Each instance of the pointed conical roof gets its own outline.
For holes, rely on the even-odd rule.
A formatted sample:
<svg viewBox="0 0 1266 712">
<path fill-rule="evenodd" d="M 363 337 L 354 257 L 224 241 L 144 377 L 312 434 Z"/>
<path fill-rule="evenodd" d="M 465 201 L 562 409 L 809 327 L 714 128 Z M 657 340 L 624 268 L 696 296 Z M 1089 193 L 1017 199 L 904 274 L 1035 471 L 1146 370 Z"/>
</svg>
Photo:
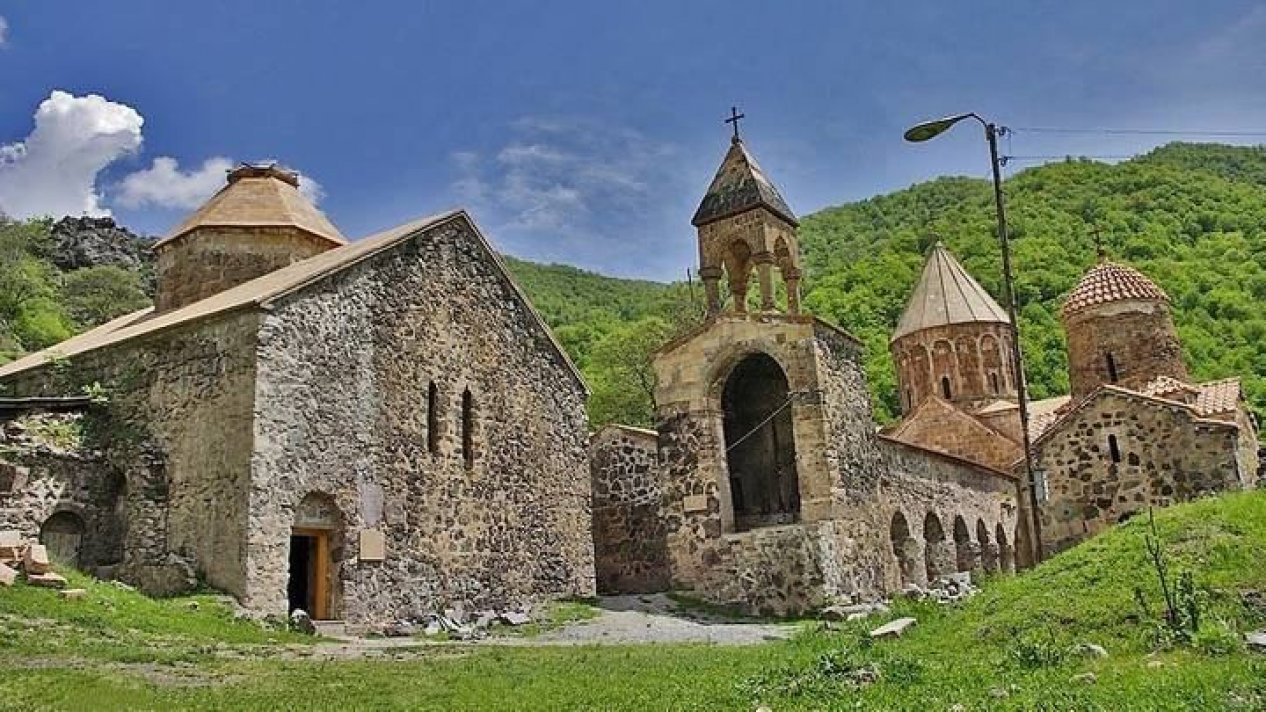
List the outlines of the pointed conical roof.
<svg viewBox="0 0 1266 712">
<path fill-rule="evenodd" d="M 298 174 L 273 165 L 256 165 L 244 164 L 229 172 L 226 185 L 155 246 L 163 245 L 201 227 L 267 227 L 286 226 L 295 227 L 340 246 L 348 243 L 340 231 L 310 202 L 298 191 L 299 179 Z"/>
<path fill-rule="evenodd" d="M 692 225 L 699 227 L 757 207 L 765 207 L 793 225 L 798 225 L 798 220 L 777 190 L 747 150 L 742 140 L 736 137 L 732 141 L 730 148 L 708 189 L 692 220 Z"/>
<path fill-rule="evenodd" d="M 1169 302 L 1168 296 L 1159 286 L 1139 271 L 1127 266 L 1111 262 L 1101 256 L 1100 261 L 1084 275 L 1065 300 L 1061 313 L 1065 318 L 1095 306 L 1111 302 L 1134 300 Z"/>
<path fill-rule="evenodd" d="M 909 300 L 906 308 L 891 338 L 892 342 L 901 337 L 924 329 L 951 324 L 966 323 L 1010 323 L 1006 312 L 962 266 L 939 240 L 928 253 L 921 276 Z"/>
</svg>

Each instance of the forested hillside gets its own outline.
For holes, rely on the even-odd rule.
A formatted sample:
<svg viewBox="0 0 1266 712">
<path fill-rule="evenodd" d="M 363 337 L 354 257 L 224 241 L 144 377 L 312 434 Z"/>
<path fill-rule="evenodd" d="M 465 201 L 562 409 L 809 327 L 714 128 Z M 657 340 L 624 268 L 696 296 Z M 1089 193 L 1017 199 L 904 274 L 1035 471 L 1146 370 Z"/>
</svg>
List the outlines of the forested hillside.
<svg viewBox="0 0 1266 712">
<path fill-rule="evenodd" d="M 1007 179 L 1006 188 L 1027 366 L 1034 398 L 1067 391 L 1063 334 L 1058 321 L 1059 301 L 1094 260 L 1093 230 L 1097 227 L 1112 258 L 1131 263 L 1152 277 L 1170 294 L 1192 376 L 1201 380 L 1240 374 L 1258 415 L 1266 415 L 1266 149 L 1202 144 L 1172 144 L 1139 158 L 1114 165 L 1076 159 L 1029 169 Z M 879 419 L 888 420 L 896 414 L 895 378 L 886 342 L 917 276 L 926 247 L 941 238 L 986 288 L 1000 295 L 999 259 L 990 186 L 985 180 L 944 178 L 804 217 L 800 238 L 806 267 L 805 306 L 813 312 L 848 329 L 867 343 L 867 368 Z M 585 375 L 594 393 L 589 407 L 594 426 L 613 421 L 646 425 L 651 417 L 649 356 L 660 344 L 698 321 L 702 294 L 698 286 L 609 278 L 567 266 L 537 264 L 509 258 L 506 262 Z M 144 303 L 148 267 L 101 263 L 101 256 L 75 262 L 73 230 L 51 230 L 49 222 L 0 223 L 0 360 L 24 350 L 43 348 L 68 334 Z"/>
</svg>

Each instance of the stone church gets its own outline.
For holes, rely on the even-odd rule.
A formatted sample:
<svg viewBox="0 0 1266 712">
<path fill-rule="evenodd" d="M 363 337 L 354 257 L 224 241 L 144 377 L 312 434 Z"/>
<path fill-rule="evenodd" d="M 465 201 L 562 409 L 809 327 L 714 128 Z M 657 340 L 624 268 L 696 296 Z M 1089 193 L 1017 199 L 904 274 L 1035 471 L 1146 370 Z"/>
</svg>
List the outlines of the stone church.
<svg viewBox="0 0 1266 712">
<path fill-rule="evenodd" d="M 1067 346 L 1071 394 L 1029 403 L 1040 536 L 1044 556 L 1056 553 L 1151 506 L 1162 506 L 1212 493 L 1255 486 L 1259 469 L 1257 428 L 1236 377 L 1197 384 L 1189 377 L 1165 292 L 1136 269 L 1109 261 L 1103 254 L 1065 298 L 1061 311 Z M 1020 416 L 1010 364 L 1013 346 L 1009 321 L 1004 311 L 939 242 L 929 252 L 919 280 L 890 343 L 899 383 L 903 419 L 885 432 L 889 437 L 1020 474 L 1024 471 Z M 1024 522 L 1030 521 L 1030 498 L 1023 497 Z"/>
<path fill-rule="evenodd" d="M 200 580 L 235 596 L 248 609 L 281 615 L 302 607 L 316 618 L 362 623 L 418 616 L 459 604 L 470 609 L 516 606 L 543 597 L 591 595 L 594 589 L 584 383 L 470 217 L 460 210 L 421 219 L 351 242 L 298 191 L 298 175 L 274 166 L 245 165 L 229 173 L 227 185 L 157 245 L 157 304 L 0 367 L 7 408 L 75 405 L 87 385 L 100 396 L 83 418 L 90 445 L 77 452 L 19 451 L 0 464 L 0 527 L 49 540 L 62 558 L 160 594 L 186 590 Z"/>
<path fill-rule="evenodd" d="M 592 445 L 595 563 L 599 591 L 624 593 L 683 588 L 704 599 L 757 612 L 787 613 L 850 599 L 870 599 L 958 571 L 1011 570 L 1029 557 L 1020 520 L 1019 481 L 1011 468 L 877 432 L 871 412 L 859 341 L 839 328 L 802 310 L 799 297 L 801 271 L 796 217 L 736 134 L 692 221 L 698 235 L 699 274 L 705 285 L 708 316 L 702 325 L 660 349 L 655 357 L 655 430 L 610 426 L 596 434 Z"/>
</svg>

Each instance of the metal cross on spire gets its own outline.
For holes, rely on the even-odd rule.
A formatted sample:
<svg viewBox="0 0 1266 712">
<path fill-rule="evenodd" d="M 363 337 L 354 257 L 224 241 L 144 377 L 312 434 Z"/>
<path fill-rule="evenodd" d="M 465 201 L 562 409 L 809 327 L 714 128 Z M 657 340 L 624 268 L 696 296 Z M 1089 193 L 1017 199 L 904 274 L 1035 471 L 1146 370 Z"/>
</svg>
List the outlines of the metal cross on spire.
<svg viewBox="0 0 1266 712">
<path fill-rule="evenodd" d="M 1091 229 L 1097 257 L 1100 261 L 1104 261 L 1107 255 L 1100 228 L 1096 223 Z"/>
<path fill-rule="evenodd" d="M 732 123 L 733 133 L 732 141 L 736 142 L 740 141 L 739 126 L 739 120 L 745 118 L 745 114 L 738 112 L 737 107 L 731 107 L 731 116 L 723 121 L 726 123 L 731 125 Z"/>
</svg>

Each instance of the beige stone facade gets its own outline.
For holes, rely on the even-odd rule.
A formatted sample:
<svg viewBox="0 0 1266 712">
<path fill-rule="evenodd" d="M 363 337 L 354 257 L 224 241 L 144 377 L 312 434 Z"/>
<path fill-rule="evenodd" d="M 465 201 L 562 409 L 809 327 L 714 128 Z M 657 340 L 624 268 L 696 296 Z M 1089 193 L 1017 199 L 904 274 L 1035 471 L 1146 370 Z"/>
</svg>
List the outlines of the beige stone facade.
<svg viewBox="0 0 1266 712">
<path fill-rule="evenodd" d="M 124 513 L 121 555 L 109 572 L 157 594 L 186 590 L 201 579 L 261 613 L 283 615 L 298 606 L 318 617 L 365 624 L 420 617 L 456 604 L 471 610 L 514 607 L 539 598 L 593 595 L 594 578 L 584 385 L 570 362 L 467 215 L 457 212 L 420 220 L 292 263 L 187 305 L 129 315 L 48 350 L 0 367 L 0 381 L 13 397 L 77 395 L 84 384 L 99 383 L 109 402 L 89 410 L 103 473 L 117 472 Z M 184 235 L 189 245 L 216 243 L 219 227 Z M 278 227 L 259 250 L 287 244 L 293 231 Z M 48 514 L 54 502 L 29 507 L 31 520 Z M 237 226 L 233 240 L 256 234 Z"/>
</svg>

